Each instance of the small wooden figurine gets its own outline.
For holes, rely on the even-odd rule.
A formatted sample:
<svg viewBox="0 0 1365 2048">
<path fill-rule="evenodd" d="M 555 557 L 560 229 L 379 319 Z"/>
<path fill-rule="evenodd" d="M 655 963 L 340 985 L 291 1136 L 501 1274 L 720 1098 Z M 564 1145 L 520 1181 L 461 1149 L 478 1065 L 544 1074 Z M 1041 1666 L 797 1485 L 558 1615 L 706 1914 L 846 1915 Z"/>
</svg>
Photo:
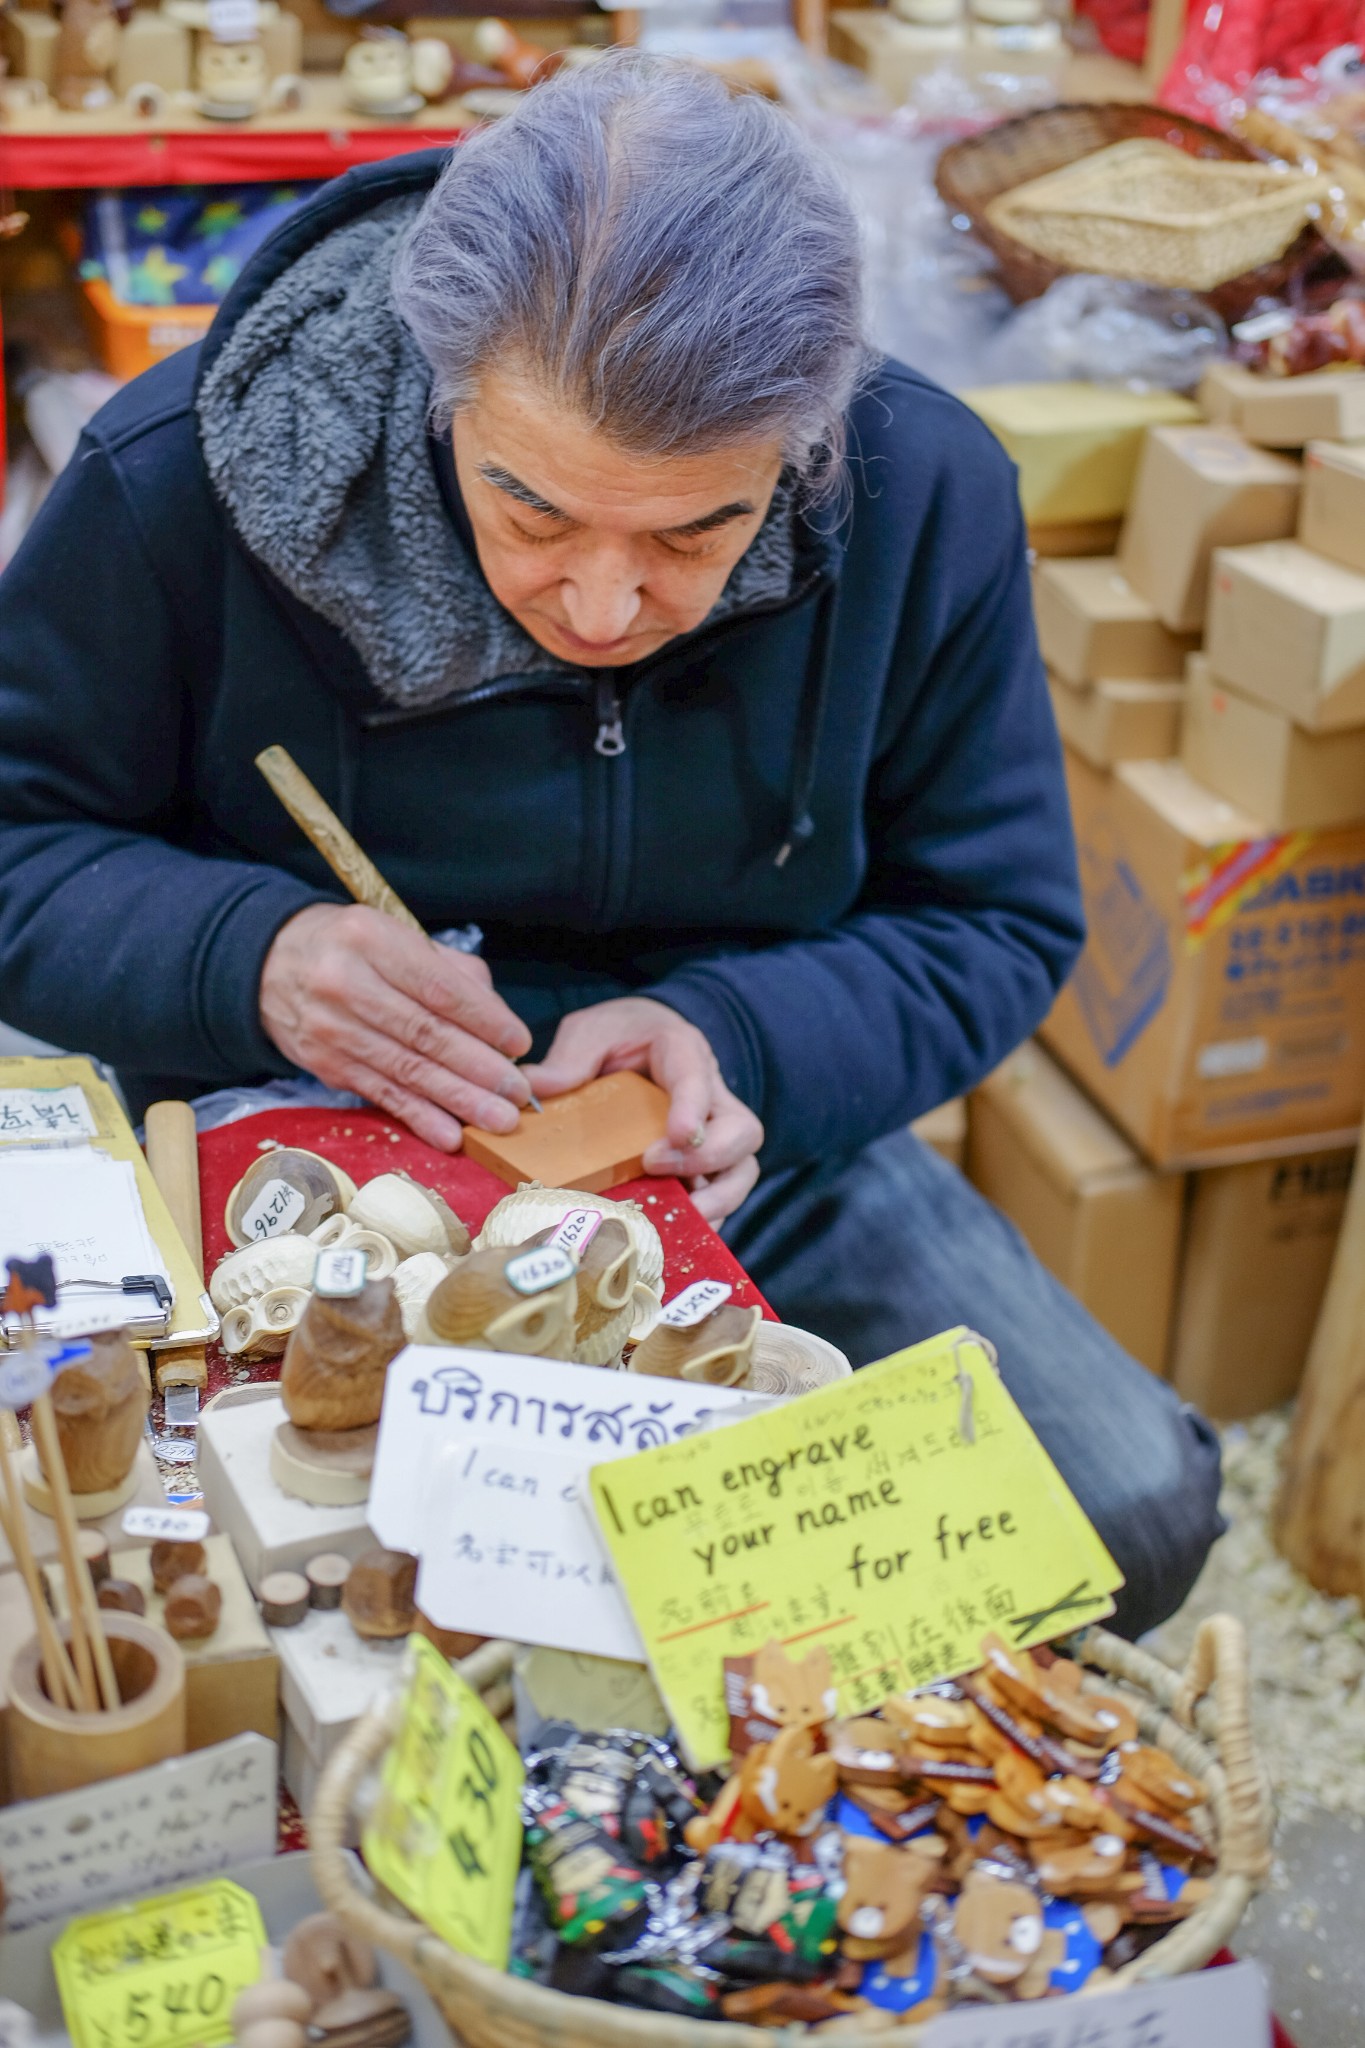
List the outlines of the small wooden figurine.
<svg viewBox="0 0 1365 2048">
<path fill-rule="evenodd" d="M 347 104 L 353 111 L 374 117 L 407 118 L 425 103 L 414 87 L 412 49 L 406 36 L 398 29 L 366 27 L 347 50 L 342 67 L 342 78 Z"/>
<path fill-rule="evenodd" d="M 281 1399 L 296 1430 L 345 1431 L 377 1425 L 381 1409 L 387 1367 L 405 1343 L 400 1309 L 390 1280 L 368 1282 L 357 1295 L 339 1297 L 313 1295 L 286 1349 L 281 1376 Z"/>
<path fill-rule="evenodd" d="M 761 1312 L 756 1306 L 745 1308 L 727 1301 L 699 1321 L 681 1329 L 661 1320 L 630 1356 L 630 1369 L 636 1373 L 727 1386 L 743 1383 L 752 1357 Z"/>
<path fill-rule="evenodd" d="M 132 1470 L 150 1400 L 149 1390 L 136 1354 L 123 1332 L 100 1333 L 90 1338 L 91 1356 L 60 1371 L 52 1383 L 51 1398 L 58 1438 L 73 1493 L 79 1496 L 97 1495 L 119 1489 Z"/>
<path fill-rule="evenodd" d="M 118 16 L 110 0 L 64 0 L 54 60 L 54 93 L 60 107 L 70 110 L 93 110 L 109 104 L 113 98 L 109 78 L 117 58 L 121 31 Z"/>
<path fill-rule="evenodd" d="M 415 1586 L 418 1560 L 409 1554 L 376 1547 L 363 1553 L 353 1565 L 347 1579 L 342 1604 L 357 1634 L 367 1638 L 390 1639 L 410 1634 L 416 1621 Z"/>
<path fill-rule="evenodd" d="M 437 1343 L 569 1360 L 573 1358 L 578 1291 L 576 1269 L 570 1268 L 563 1277 L 529 1292 L 515 1284 L 517 1253 L 493 1248 L 471 1253 L 434 1289 L 425 1307 L 426 1334 Z"/>
<path fill-rule="evenodd" d="M 198 111 L 205 118 L 226 121 L 247 120 L 259 112 L 268 86 L 267 68 L 263 48 L 258 40 L 220 41 L 206 35 L 200 38 L 196 58 L 195 77 Z"/>
</svg>

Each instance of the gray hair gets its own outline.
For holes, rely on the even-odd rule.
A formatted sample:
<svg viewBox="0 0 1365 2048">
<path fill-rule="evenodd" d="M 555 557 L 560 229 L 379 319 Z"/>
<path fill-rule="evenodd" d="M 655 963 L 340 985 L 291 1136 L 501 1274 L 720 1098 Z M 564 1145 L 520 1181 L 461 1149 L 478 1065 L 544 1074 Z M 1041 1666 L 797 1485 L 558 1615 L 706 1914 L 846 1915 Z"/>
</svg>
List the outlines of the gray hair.
<svg viewBox="0 0 1365 2048">
<path fill-rule="evenodd" d="M 393 274 L 396 303 L 433 371 L 432 421 L 445 428 L 490 363 L 510 364 L 628 452 L 656 457 L 707 451 L 751 440 L 779 439 L 787 462 L 814 490 L 841 477 L 845 414 L 865 364 L 858 230 L 836 175 L 786 114 L 756 94 L 736 93 L 697 65 L 620 50 L 538 85 L 512 114 L 459 144 L 401 247 Z"/>
</svg>

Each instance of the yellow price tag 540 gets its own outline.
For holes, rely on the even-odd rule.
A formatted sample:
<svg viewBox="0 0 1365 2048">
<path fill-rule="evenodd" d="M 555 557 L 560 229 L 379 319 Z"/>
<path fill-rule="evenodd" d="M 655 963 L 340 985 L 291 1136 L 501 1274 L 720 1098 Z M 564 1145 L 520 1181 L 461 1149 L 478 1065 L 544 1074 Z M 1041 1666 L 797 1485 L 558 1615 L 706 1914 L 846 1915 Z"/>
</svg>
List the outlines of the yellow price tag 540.
<svg viewBox="0 0 1365 2048">
<path fill-rule="evenodd" d="M 524 1773 L 520 1757 L 478 1695 L 425 1638 L 414 1636 L 407 1645 L 412 1668 L 399 1731 L 384 1761 L 381 1795 L 362 1838 L 366 1861 L 374 1877 L 417 1916 L 458 1950 L 498 1968 L 507 1966 L 513 1898 L 522 1845 L 521 1800 Z"/>
<path fill-rule="evenodd" d="M 255 1897 L 232 1881 L 219 1880 L 72 1920 L 52 1947 L 53 1968 L 73 2048 L 189 2048 L 190 2043 L 212 2048 L 231 2039 L 230 2012 L 238 1993 L 259 1980 L 266 1932 Z"/>
</svg>

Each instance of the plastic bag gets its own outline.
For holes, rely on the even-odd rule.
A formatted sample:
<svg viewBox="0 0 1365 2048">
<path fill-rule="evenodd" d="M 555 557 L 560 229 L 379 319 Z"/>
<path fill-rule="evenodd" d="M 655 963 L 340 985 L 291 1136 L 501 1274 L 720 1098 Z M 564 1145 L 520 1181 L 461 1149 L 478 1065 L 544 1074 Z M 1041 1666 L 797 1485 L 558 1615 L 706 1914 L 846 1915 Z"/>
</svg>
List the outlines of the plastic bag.
<svg viewBox="0 0 1365 2048">
<path fill-rule="evenodd" d="M 987 354 L 988 382 L 1075 379 L 1177 390 L 1194 389 L 1208 364 L 1228 353 L 1226 327 L 1216 313 L 1193 294 L 1105 276 L 1080 275 L 1060 278 L 1039 298 L 1021 306 L 999 330 Z"/>
</svg>

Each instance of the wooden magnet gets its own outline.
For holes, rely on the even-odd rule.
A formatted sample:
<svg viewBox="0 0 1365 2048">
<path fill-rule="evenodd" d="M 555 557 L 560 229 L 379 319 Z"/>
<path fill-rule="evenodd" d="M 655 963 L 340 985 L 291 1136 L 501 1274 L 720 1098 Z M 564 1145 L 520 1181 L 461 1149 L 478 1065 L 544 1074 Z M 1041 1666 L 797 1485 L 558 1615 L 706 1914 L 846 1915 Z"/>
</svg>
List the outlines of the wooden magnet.
<svg viewBox="0 0 1365 2048">
<path fill-rule="evenodd" d="M 542 1111 L 523 1110 L 516 1130 L 506 1135 L 467 1129 L 463 1143 L 464 1154 L 514 1187 L 525 1181 L 594 1192 L 610 1188 L 641 1175 L 645 1150 L 666 1136 L 669 1096 L 643 1075 L 627 1071 L 600 1077 L 561 1096 L 545 1098 Z"/>
<path fill-rule="evenodd" d="M 217 1585 L 203 1574 L 187 1573 L 176 1579 L 165 1592 L 163 1613 L 165 1626 L 170 1634 L 178 1640 L 204 1640 L 217 1630 L 222 1605 L 222 1595 Z"/>
<path fill-rule="evenodd" d="M 162 1539 L 152 1543 L 149 1560 L 153 1586 L 158 1593 L 166 1593 L 175 1581 L 188 1574 L 203 1574 L 206 1566 L 206 1552 L 203 1542 L 196 1540 L 186 1541 Z"/>
<path fill-rule="evenodd" d="M 410 1634 L 416 1621 L 415 1588 L 418 1559 L 406 1553 L 376 1547 L 362 1553 L 352 1566 L 343 1593 L 343 1607 L 356 1633 L 366 1638 L 389 1639 Z"/>
<path fill-rule="evenodd" d="M 97 1604 L 104 1609 L 127 1612 L 140 1616 L 145 1614 L 145 1597 L 140 1587 L 125 1578 L 109 1576 L 98 1584 L 96 1590 Z"/>
<path fill-rule="evenodd" d="M 77 1546 L 87 1565 L 93 1581 L 97 1588 L 110 1577 L 110 1553 L 108 1539 L 99 1529 L 83 1528 L 78 1531 Z"/>
<path fill-rule="evenodd" d="M 309 1560 L 305 1568 L 311 1606 L 318 1609 L 333 1609 L 340 1606 L 344 1587 L 353 1562 L 342 1554 L 333 1552 L 320 1554 Z"/>
<path fill-rule="evenodd" d="M 309 1607 L 310 1591 L 308 1580 L 299 1572 L 284 1570 L 268 1574 L 258 1585 L 257 1594 L 263 1618 L 268 1625 L 276 1627 L 293 1627 L 302 1621 Z"/>
</svg>

